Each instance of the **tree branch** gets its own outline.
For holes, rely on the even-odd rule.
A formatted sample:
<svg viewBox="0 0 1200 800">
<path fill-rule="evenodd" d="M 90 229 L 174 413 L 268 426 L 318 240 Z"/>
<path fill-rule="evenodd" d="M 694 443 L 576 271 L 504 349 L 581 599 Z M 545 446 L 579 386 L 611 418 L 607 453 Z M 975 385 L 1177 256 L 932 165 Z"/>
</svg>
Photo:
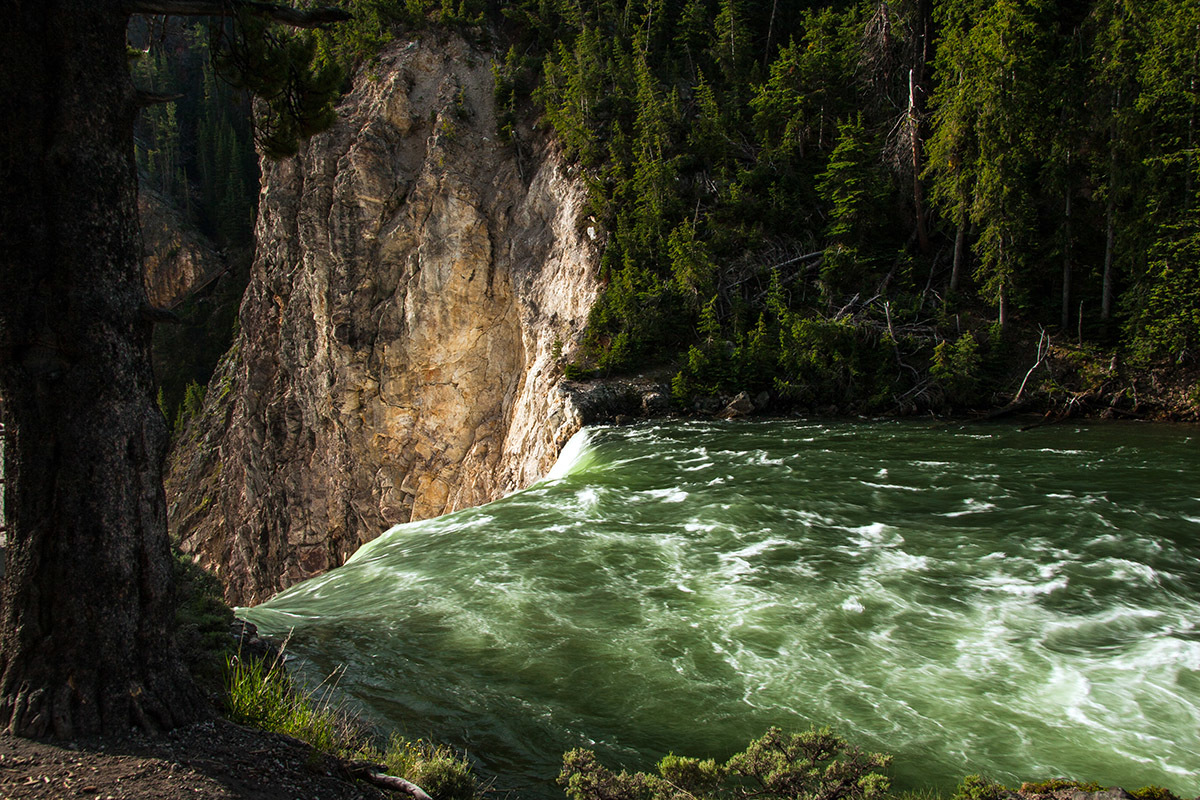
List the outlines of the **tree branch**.
<svg viewBox="0 0 1200 800">
<path fill-rule="evenodd" d="M 352 19 L 352 15 L 346 10 L 332 7 L 319 7 L 301 9 L 254 0 L 126 0 L 125 9 L 128 14 L 152 14 L 178 16 L 230 16 L 240 11 L 248 12 L 292 27 L 311 28 Z"/>
<path fill-rule="evenodd" d="M 365 761 L 341 760 L 344 769 L 352 776 L 401 793 L 413 800 L 433 800 L 419 785 L 397 776 L 386 774 L 386 766 Z"/>
</svg>

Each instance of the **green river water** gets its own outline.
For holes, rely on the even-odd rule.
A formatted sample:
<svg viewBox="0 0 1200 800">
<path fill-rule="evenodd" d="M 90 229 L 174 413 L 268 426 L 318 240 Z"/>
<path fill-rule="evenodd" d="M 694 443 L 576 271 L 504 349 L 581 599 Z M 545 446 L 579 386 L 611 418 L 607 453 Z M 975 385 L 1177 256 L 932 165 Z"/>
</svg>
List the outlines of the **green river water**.
<svg viewBox="0 0 1200 800">
<path fill-rule="evenodd" d="M 772 421 L 741 423 L 678 422 L 586 430 L 574 438 L 547 480 L 489 505 L 392 529 L 360 550 L 346 566 L 288 590 L 244 614 L 269 634 L 293 632 L 289 647 L 309 680 L 342 668 L 338 689 L 377 724 L 461 746 L 514 797 L 562 797 L 553 783 L 564 749 L 589 746 L 611 765 L 647 769 L 665 752 L 724 758 L 772 725 L 795 730 L 827 725 L 864 748 L 894 753 L 898 786 L 951 788 L 965 774 L 979 772 L 1005 782 L 1066 776 L 1135 788 L 1153 782 L 1190 797 L 1200 790 L 1200 429 L 1128 424 L 1051 426 L 1020 432 L 1015 424 Z"/>
</svg>

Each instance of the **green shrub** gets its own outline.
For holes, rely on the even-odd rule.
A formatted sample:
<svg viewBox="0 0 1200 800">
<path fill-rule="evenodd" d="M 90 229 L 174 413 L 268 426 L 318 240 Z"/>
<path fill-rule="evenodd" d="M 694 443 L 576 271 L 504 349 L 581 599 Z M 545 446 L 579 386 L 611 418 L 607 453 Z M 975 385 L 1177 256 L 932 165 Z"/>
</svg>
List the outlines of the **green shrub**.
<svg viewBox="0 0 1200 800">
<path fill-rule="evenodd" d="M 950 402 L 956 404 L 970 403 L 979 396 L 981 358 L 978 345 L 973 334 L 969 331 L 952 343 L 948 340 L 941 341 L 935 346 L 930 369 L 930 374 L 942 389 Z"/>
<path fill-rule="evenodd" d="M 777 387 L 781 393 L 803 403 L 853 403 L 880 395 L 887 387 L 886 369 L 890 363 L 891 340 L 883 333 L 883 340 L 874 329 L 847 319 L 833 320 L 789 314 L 781 333 Z"/>
<path fill-rule="evenodd" d="M 183 430 L 191 419 L 198 416 L 202 409 L 207 390 L 207 387 L 192 380 L 186 387 L 183 400 L 174 419 L 174 429 L 176 434 Z"/>
<path fill-rule="evenodd" d="M 952 800 L 1002 800 L 1008 792 L 1007 788 L 1001 784 L 995 782 L 976 774 L 965 777 L 952 796 Z"/>
<path fill-rule="evenodd" d="M 890 756 L 863 752 L 825 729 L 787 735 L 775 727 L 725 763 L 668 755 L 657 764 L 657 774 L 614 772 L 602 766 L 591 751 L 573 750 L 564 755 L 564 765 L 558 780 L 571 800 L 697 800 L 754 796 L 768 800 L 869 800 L 885 796 L 889 788 L 889 779 L 878 771 L 890 765 Z"/>
<path fill-rule="evenodd" d="M 221 584 L 218 579 L 195 564 L 190 555 L 176 551 L 173 569 L 176 588 L 176 638 L 184 660 L 189 666 L 194 677 L 203 688 L 215 692 L 220 685 L 222 663 L 231 650 L 232 640 L 229 631 L 234 617 L 232 609 L 224 602 Z"/>
<path fill-rule="evenodd" d="M 890 787 L 889 778 L 875 771 L 887 768 L 891 762 L 891 756 L 863 752 L 825 729 L 784 736 L 779 728 L 772 728 L 762 737 L 752 742 L 746 750 L 730 759 L 727 768 L 758 788 L 755 793 L 766 797 L 835 800 L 839 798 L 856 798 L 866 800 L 884 796 Z"/>
<path fill-rule="evenodd" d="M 1169 790 L 1159 786 L 1149 785 L 1130 792 L 1130 794 L 1138 800 L 1182 800 L 1178 796 Z"/>
<path fill-rule="evenodd" d="M 400 775 L 418 785 L 436 800 L 472 800 L 482 795 L 483 789 L 468 760 L 449 747 L 420 740 L 413 743 L 393 733 L 383 760 L 391 774 Z"/>
<path fill-rule="evenodd" d="M 1088 792 L 1100 791 L 1102 787 L 1096 782 L 1084 783 L 1067 779 L 1057 778 L 1039 782 L 1026 782 L 1021 785 L 1021 794 L 1047 794 L 1067 789 L 1077 789 Z"/>
<path fill-rule="evenodd" d="M 324 693 L 300 692 L 283 668 L 280 656 L 270 662 L 233 653 L 226 660 L 226 704 L 229 718 L 235 722 L 289 735 L 308 743 L 319 751 L 340 757 L 368 757 L 374 755 L 367 732 L 354 716 L 331 705 L 331 687 L 326 686 Z"/>
</svg>

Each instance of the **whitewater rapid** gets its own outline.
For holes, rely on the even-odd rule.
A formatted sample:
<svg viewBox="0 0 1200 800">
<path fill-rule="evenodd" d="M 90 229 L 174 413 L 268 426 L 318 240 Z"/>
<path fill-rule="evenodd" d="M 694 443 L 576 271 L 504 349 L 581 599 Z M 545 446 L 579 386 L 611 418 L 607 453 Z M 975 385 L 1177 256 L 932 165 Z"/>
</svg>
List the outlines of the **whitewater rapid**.
<svg viewBox="0 0 1200 800">
<path fill-rule="evenodd" d="M 397 527 L 362 548 L 345 567 L 289 590 L 247 614 L 269 633 L 294 629 L 291 645 L 315 675 L 344 667 L 341 688 L 381 724 L 454 741 L 523 796 L 558 794 L 551 784 L 563 749 L 593 746 L 607 759 L 641 769 L 666 752 L 724 757 L 772 724 L 795 729 L 828 725 L 866 748 L 894 753 L 900 784 L 948 786 L 976 771 L 1006 781 L 1065 776 L 1135 787 L 1158 782 L 1185 796 L 1200 793 L 1200 492 L 1193 486 L 1200 453 L 1187 429 L 1105 426 L 1017 431 L 1010 427 L 920 424 L 771 422 L 734 424 L 678 423 L 586 430 L 571 440 L 551 474 L 535 486 L 484 507 Z"/>
</svg>

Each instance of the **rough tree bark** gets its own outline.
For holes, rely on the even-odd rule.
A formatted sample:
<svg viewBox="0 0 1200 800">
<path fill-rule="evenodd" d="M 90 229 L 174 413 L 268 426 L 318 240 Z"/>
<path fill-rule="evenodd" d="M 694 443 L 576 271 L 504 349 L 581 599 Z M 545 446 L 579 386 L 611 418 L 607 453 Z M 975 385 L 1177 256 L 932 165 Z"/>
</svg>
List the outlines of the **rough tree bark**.
<svg viewBox="0 0 1200 800">
<path fill-rule="evenodd" d="M 18 735 L 59 737 L 169 727 L 202 714 L 203 702 L 177 655 L 172 636 L 173 597 L 161 470 L 167 443 L 166 425 L 155 405 L 149 354 L 151 328 L 142 276 L 132 141 L 136 97 L 128 75 L 125 33 L 127 17 L 116 4 L 79 0 L 12 3 L 0 33 L 0 70 L 6 121 L 0 139 L 0 388 L 9 438 L 5 449 L 7 561 L 0 626 L 0 727 Z"/>
<path fill-rule="evenodd" d="M 173 641 L 174 600 L 162 478 L 168 431 L 155 402 L 150 353 L 153 314 L 142 282 L 142 246 L 137 216 L 132 124 L 141 101 L 129 78 L 125 30 L 130 12 L 228 15 L 240 10 L 300 28 L 349 18 L 344 10 L 322 8 L 299 10 L 246 0 L 130 0 L 127 4 L 89 0 L 11 0 L 0 28 L 0 104 L 7 118 L 0 130 L 0 398 L 8 438 L 4 449 L 6 566 L 0 604 L 0 728 L 18 735 L 66 737 L 168 728 L 208 713 Z"/>
</svg>

